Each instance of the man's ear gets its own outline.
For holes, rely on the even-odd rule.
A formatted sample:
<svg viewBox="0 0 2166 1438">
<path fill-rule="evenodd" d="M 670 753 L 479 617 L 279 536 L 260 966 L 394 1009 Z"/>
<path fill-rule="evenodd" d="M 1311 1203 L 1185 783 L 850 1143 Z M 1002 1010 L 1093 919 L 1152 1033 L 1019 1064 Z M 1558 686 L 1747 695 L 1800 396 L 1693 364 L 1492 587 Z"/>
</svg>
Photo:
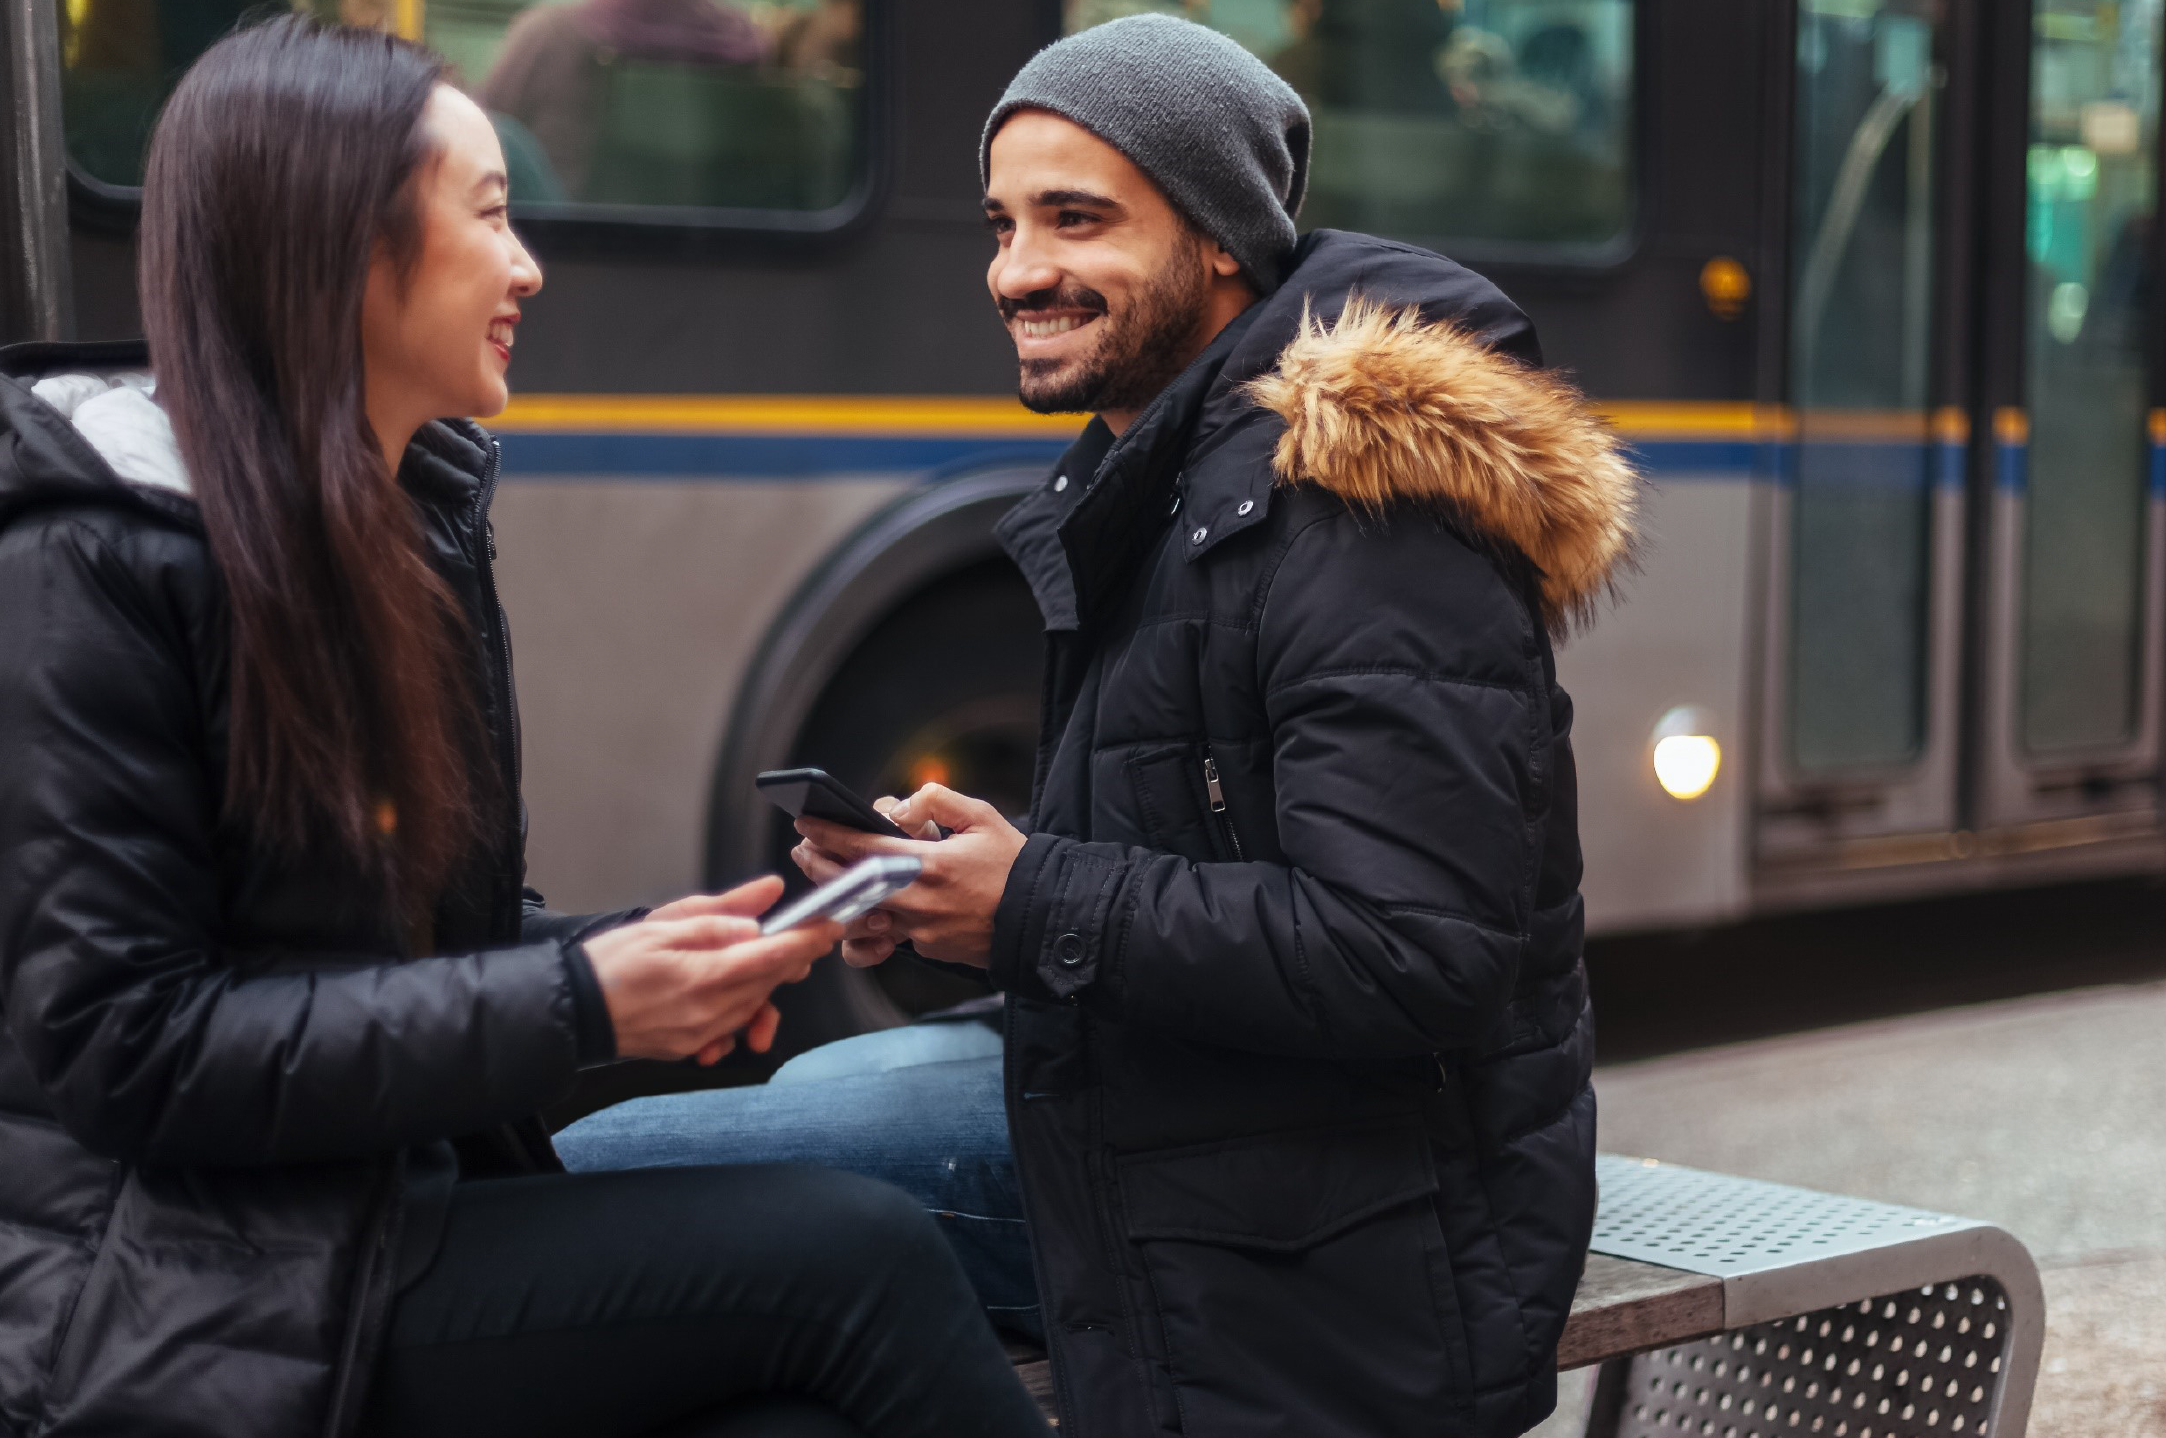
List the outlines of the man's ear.
<svg viewBox="0 0 2166 1438">
<path fill-rule="evenodd" d="M 1213 241 L 1210 259 L 1213 273 L 1221 278 L 1232 278 L 1241 272 L 1240 262 L 1221 245 Z"/>
</svg>

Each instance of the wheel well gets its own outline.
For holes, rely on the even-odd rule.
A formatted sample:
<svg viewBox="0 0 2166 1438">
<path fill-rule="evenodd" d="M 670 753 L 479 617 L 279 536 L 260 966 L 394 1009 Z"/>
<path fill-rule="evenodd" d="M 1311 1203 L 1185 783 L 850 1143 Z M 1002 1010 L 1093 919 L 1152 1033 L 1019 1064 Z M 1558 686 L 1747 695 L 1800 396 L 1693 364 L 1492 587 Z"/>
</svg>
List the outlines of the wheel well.
<svg viewBox="0 0 2166 1438">
<path fill-rule="evenodd" d="M 765 863 L 766 805 L 752 788 L 755 773 L 788 764 L 805 725 L 834 676 L 883 621 L 950 575 L 1007 564 L 992 534 L 994 521 L 1043 478 L 1041 470 L 1001 469 L 969 475 L 910 493 L 875 514 L 813 571 L 780 612 L 742 678 L 715 768 L 709 814 L 706 873 L 711 885 L 745 874 Z"/>
<path fill-rule="evenodd" d="M 1006 705 L 995 727 L 1012 752 L 1017 729 L 1028 731 L 1021 747 L 1034 750 L 1040 623 L 1027 589 L 993 537 L 994 522 L 1044 477 L 1042 469 L 982 472 L 911 492 L 874 516 L 812 573 L 773 624 L 741 683 L 713 778 L 707 850 L 708 887 L 717 888 L 756 872 L 787 866 L 788 823 L 757 794 L 751 780 L 760 770 L 816 763 L 857 787 L 901 781 L 894 764 L 883 762 L 917 734 L 969 725 L 968 704 L 989 695 Z M 808 980 L 776 995 L 785 1019 L 775 1059 L 834 1038 L 894 1024 L 972 995 L 971 988 L 924 965 L 898 961 L 893 972 L 851 970 L 832 959 L 817 966 Z M 1015 808 L 1028 799 L 1028 754 L 1017 786 L 1014 763 L 998 765 Z M 963 703 L 964 719 L 940 707 L 945 695 Z M 1028 687 L 1027 713 L 1015 715 L 1017 690 Z"/>
</svg>

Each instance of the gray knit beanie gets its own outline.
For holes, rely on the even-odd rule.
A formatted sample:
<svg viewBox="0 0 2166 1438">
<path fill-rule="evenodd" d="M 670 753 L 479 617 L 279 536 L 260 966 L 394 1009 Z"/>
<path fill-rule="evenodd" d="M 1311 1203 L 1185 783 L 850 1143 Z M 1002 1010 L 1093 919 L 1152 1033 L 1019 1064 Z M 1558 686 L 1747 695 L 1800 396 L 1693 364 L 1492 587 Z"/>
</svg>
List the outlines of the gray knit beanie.
<svg viewBox="0 0 2166 1438">
<path fill-rule="evenodd" d="M 1199 24 L 1168 15 L 1144 14 L 1111 21 L 1057 41 L 1026 62 L 992 112 L 981 138 L 981 182 L 987 179 L 990 145 L 1001 124 L 1020 108 L 1044 109 L 1072 121 L 1119 150 L 1154 182 L 1178 210 L 1236 258 L 1252 282 L 1265 293 L 1279 284 L 1283 261 L 1296 244 L 1295 218 L 1305 193 L 1310 147 L 1310 116 L 1300 96 L 1261 61 L 1228 37 Z"/>
</svg>

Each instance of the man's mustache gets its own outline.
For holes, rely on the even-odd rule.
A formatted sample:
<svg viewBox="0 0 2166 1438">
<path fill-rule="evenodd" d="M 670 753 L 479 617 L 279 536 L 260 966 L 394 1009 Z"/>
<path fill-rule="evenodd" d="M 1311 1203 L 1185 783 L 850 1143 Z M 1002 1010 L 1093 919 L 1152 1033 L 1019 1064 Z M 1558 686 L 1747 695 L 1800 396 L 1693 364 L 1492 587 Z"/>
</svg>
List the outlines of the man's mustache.
<svg viewBox="0 0 2166 1438">
<path fill-rule="evenodd" d="M 1102 315 L 1109 311 L 1109 304 L 1102 295 L 1086 287 L 1077 286 L 1066 288 L 1051 288 L 1030 293 L 1020 298 L 1001 298 L 996 302 L 1003 321 L 1009 321 L 1019 314 L 1036 311 L 1076 309 L 1089 311 Z"/>
</svg>

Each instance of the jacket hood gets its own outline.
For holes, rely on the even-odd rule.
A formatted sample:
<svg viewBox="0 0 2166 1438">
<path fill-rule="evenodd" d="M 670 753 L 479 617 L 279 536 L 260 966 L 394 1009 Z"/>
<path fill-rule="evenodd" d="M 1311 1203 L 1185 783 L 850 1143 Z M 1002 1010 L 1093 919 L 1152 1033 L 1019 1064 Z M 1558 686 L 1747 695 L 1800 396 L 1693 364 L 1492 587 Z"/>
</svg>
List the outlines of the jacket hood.
<svg viewBox="0 0 2166 1438">
<path fill-rule="evenodd" d="M 1516 550 L 1539 570 L 1542 619 L 1555 632 L 1589 616 L 1596 601 L 1631 564 L 1639 483 L 1616 436 L 1568 382 L 1542 367 L 1541 353 L 1525 315 L 1490 282 L 1432 251 L 1364 235 L 1319 229 L 1304 240 L 1285 283 L 1259 303 L 1257 318 L 1220 378 L 1229 399 L 1273 413 L 1286 424 L 1269 461 L 1277 485 L 1313 484 L 1372 514 L 1411 504 L 1443 510 L 1471 537 Z"/>
<path fill-rule="evenodd" d="M 32 385 L 32 393 L 59 412 L 97 452 L 116 476 L 129 483 L 193 496 L 193 484 L 180 453 L 172 421 L 156 400 L 156 381 L 150 371 L 142 369 L 72 371 L 48 376 Z"/>
<path fill-rule="evenodd" d="M 0 523 L 22 509 L 41 504 L 90 504 L 132 509 L 191 525 L 199 522 L 164 416 L 149 399 L 148 353 L 141 342 L 87 344 L 27 344 L 0 349 Z"/>
<path fill-rule="evenodd" d="M 1280 354 L 1275 369 L 1245 384 L 1247 395 L 1286 422 L 1272 458 L 1279 484 L 1312 483 L 1373 514 L 1404 503 L 1442 507 L 1481 536 L 1516 548 L 1539 570 L 1543 619 L 1554 631 L 1586 617 L 1631 557 L 1638 482 L 1617 437 L 1567 381 L 1493 350 L 1459 325 L 1355 295 L 1327 322 L 1305 305 L 1297 333 Z"/>
<path fill-rule="evenodd" d="M 0 524 L 21 509 L 40 504 L 89 504 L 136 509 L 199 527 L 191 479 L 182 460 L 169 418 L 156 402 L 147 348 L 139 341 L 86 344 L 27 344 L 0 349 Z M 456 507 L 470 503 L 490 464 L 488 432 L 469 420 L 446 420 L 425 425 L 408 448 L 399 479 L 419 499 Z"/>
<path fill-rule="evenodd" d="M 1567 382 L 1546 370 L 1531 322 L 1494 284 L 1443 256 L 1403 243 L 1327 228 L 1303 237 L 1282 284 L 1240 314 L 1116 441 L 1095 420 L 1055 470 L 1083 483 L 1042 486 L 1005 516 L 995 531 L 1028 580 L 1051 630 L 1076 628 L 1109 592 L 1163 523 L 1171 484 L 1187 535 L 1183 557 L 1193 563 L 1270 519 L 1276 497 L 1291 486 L 1315 485 L 1372 514 L 1415 505 L 1438 511 L 1468 540 L 1520 557 L 1537 571 L 1540 620 L 1556 634 L 1585 616 L 1631 562 L 1638 482 L 1616 437 Z"/>
</svg>

